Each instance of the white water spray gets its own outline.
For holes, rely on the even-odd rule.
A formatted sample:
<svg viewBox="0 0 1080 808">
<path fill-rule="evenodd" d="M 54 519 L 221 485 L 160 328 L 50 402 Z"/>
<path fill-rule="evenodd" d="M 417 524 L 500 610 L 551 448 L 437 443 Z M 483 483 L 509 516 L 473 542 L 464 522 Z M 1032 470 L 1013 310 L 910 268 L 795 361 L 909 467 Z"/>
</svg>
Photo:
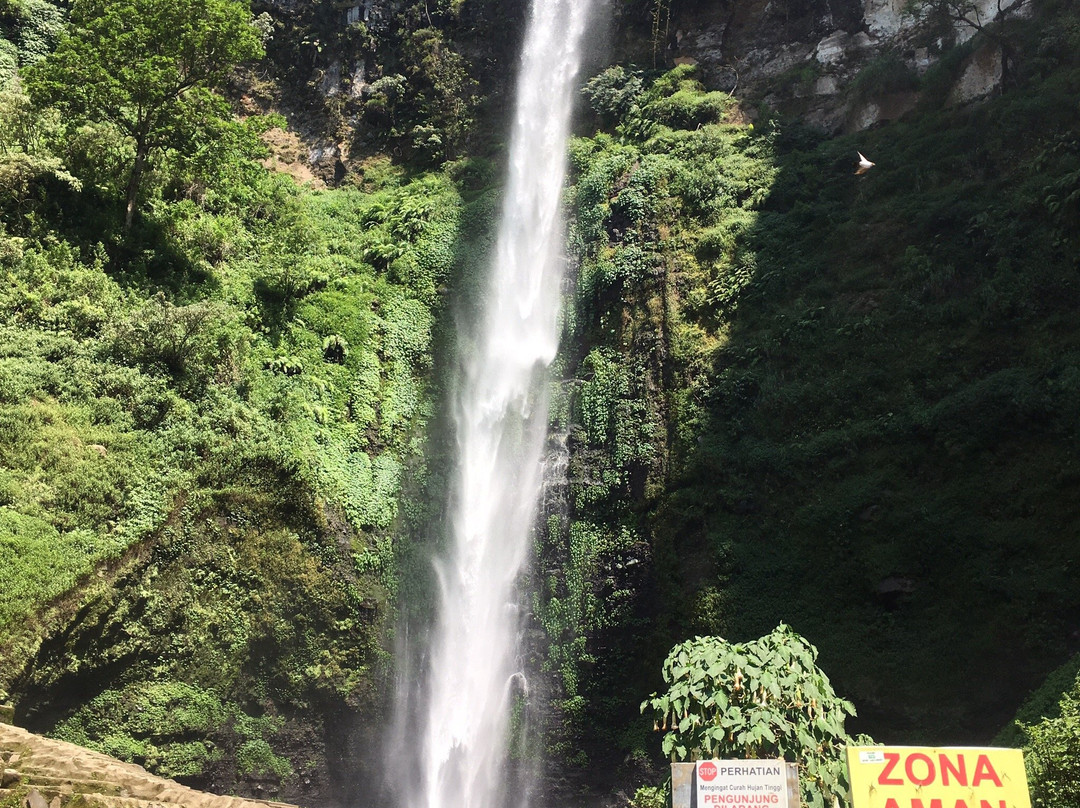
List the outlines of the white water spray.
<svg viewBox="0 0 1080 808">
<path fill-rule="evenodd" d="M 422 753 L 416 774 L 422 793 L 409 803 L 418 808 L 497 808 L 525 801 L 507 796 L 505 767 L 509 717 L 513 694 L 521 691 L 524 679 L 515 662 L 519 629 L 515 587 L 528 559 L 542 481 L 542 455 L 547 419 L 546 370 L 557 351 L 559 294 L 565 258 L 561 202 L 569 127 L 583 40 L 592 0 L 533 0 L 521 62 L 511 140 L 509 174 L 492 272 L 476 342 L 462 359 L 464 373 L 454 406 L 459 457 L 452 505 L 452 545 L 447 557 L 437 564 L 440 592 L 439 611 L 433 633 L 425 715 L 421 729 Z"/>
</svg>

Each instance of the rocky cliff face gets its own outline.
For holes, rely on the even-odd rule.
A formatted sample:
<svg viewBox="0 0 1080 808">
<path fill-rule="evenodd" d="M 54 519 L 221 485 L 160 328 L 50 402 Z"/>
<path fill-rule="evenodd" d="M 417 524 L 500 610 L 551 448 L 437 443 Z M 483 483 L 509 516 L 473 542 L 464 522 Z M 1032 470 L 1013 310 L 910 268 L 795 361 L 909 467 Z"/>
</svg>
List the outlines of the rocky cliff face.
<svg viewBox="0 0 1080 808">
<path fill-rule="evenodd" d="M 270 142 L 273 159 L 291 173 L 317 185 L 338 185 L 350 174 L 362 177 L 364 161 L 373 156 L 389 154 L 398 160 L 433 165 L 484 149 L 483 142 L 501 136 L 527 4 L 524 0 L 419 3 L 402 0 L 346 0 L 331 4 L 309 4 L 286 0 L 254 0 L 253 11 L 269 15 L 274 24 L 265 62 L 238 84 L 237 93 L 247 112 L 281 111 L 288 118 L 288 129 L 301 139 L 299 155 Z"/>
<path fill-rule="evenodd" d="M 906 0 L 805 0 L 787 3 L 774 0 L 736 0 L 730 3 L 698 2 L 672 6 L 670 18 L 663 21 L 668 35 L 663 58 L 670 63 L 696 61 L 708 86 L 787 112 L 829 132 L 860 130 L 901 116 L 915 107 L 917 78 L 931 69 L 950 48 L 967 43 L 979 30 L 1002 18 L 1024 11 L 1024 3 L 1001 4 L 993 0 L 976 0 L 971 3 L 916 4 Z M 1000 44 L 992 41 L 971 50 L 961 80 L 952 88 L 951 103 L 963 103 L 988 95 L 1000 86 L 1003 76 Z"/>
<path fill-rule="evenodd" d="M 640 67 L 669 68 L 677 64 L 696 63 L 704 84 L 829 132 L 858 131 L 903 116 L 919 102 L 918 80 L 957 46 L 966 46 L 960 80 L 950 79 L 948 102 L 958 105 L 987 96 L 1001 86 L 1007 72 L 1000 39 L 992 36 L 971 45 L 974 34 L 1029 11 L 1029 0 L 925 0 L 695 0 L 638 0 L 607 4 L 596 23 L 592 67 L 596 72 L 609 63 L 631 63 Z M 267 47 L 277 86 L 263 104 L 284 110 L 306 146 L 299 163 L 306 163 L 317 182 L 335 185 L 373 153 L 385 149 L 406 158 L 437 142 L 432 158 L 454 157 L 499 134 L 527 5 L 520 0 L 417 5 L 397 0 L 357 0 L 316 7 L 289 0 L 264 0 L 255 6 L 275 19 L 275 35 Z M 459 120 L 463 133 L 448 144 L 445 131 L 428 132 L 433 109 Z M 430 31 L 423 70 L 408 70 L 407 61 L 415 56 L 418 31 Z M 466 103 L 456 109 L 445 102 L 456 94 Z M 450 69 L 450 59 L 458 60 L 460 75 Z"/>
</svg>

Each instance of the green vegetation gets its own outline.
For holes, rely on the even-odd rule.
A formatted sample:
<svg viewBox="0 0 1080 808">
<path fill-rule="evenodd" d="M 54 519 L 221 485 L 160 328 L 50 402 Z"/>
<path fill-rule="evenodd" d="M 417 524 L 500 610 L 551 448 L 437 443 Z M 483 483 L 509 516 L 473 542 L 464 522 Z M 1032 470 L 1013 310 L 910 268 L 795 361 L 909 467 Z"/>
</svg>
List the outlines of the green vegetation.
<svg viewBox="0 0 1080 808">
<path fill-rule="evenodd" d="M 731 300 L 745 271 L 744 257 L 736 248 L 736 238 L 747 231 L 773 177 L 771 138 L 738 121 L 735 103 L 723 94 L 702 92 L 686 66 L 658 78 L 613 67 L 588 83 L 585 91 L 595 109 L 617 132 L 576 140 L 571 147 L 573 220 L 570 238 L 582 262 L 565 341 L 569 345 L 567 374 L 579 380 L 558 416 L 569 433 L 570 459 L 566 517 L 549 520 L 548 540 L 541 552 L 541 567 L 552 571 L 542 582 L 535 610 L 551 641 L 545 662 L 562 684 L 558 708 L 566 720 L 550 743 L 554 748 L 575 747 L 580 764 L 615 747 L 643 750 L 648 738 L 623 717 L 636 706 L 636 695 L 648 691 L 649 671 L 643 665 L 621 666 L 604 659 L 603 648 L 620 648 L 620 655 L 659 666 L 656 645 L 670 646 L 655 613 L 643 606 L 655 586 L 674 582 L 667 549 L 649 514 L 662 502 L 669 478 L 672 442 L 691 439 L 695 418 L 692 395 L 681 388 L 685 380 L 705 369 L 704 355 L 721 340 L 720 320 L 707 311 L 720 300 Z M 700 321 L 687 315 L 687 311 L 704 314 Z"/>
<path fill-rule="evenodd" d="M 285 790 L 294 786 L 296 777 L 325 781 L 326 772 L 303 756 L 298 741 L 321 728 L 308 714 L 334 708 L 363 714 L 378 705 L 374 686 L 386 658 L 380 647 L 385 598 L 377 584 L 356 572 L 354 563 L 336 547 L 324 515 L 311 505 L 303 512 L 295 511 L 304 494 L 286 474 L 263 461 L 258 468 L 249 457 L 244 468 L 229 475 L 229 487 L 189 492 L 159 537 L 140 546 L 138 556 L 119 567 L 109 585 L 85 586 L 79 619 L 70 625 L 63 649 L 45 642 L 36 653 L 34 670 L 17 683 L 31 722 L 49 723 L 51 733 L 191 783 L 235 783 L 252 774 Z"/>
<path fill-rule="evenodd" d="M 411 32 L 405 39 L 403 73 L 386 74 L 374 82 L 363 106 L 365 119 L 377 129 L 379 140 L 405 143 L 419 162 L 440 162 L 459 157 L 473 123 L 473 112 L 479 100 L 477 82 L 468 73 L 464 58 L 447 45 L 443 31 L 427 27 Z"/>
<path fill-rule="evenodd" d="M 856 714 L 853 705 L 836 696 L 827 676 L 816 665 L 817 649 L 783 623 L 766 636 L 748 643 L 730 643 L 718 637 L 699 637 L 673 647 L 663 665 L 663 679 L 670 686 L 665 694 L 654 694 L 640 706 L 643 713 L 648 709 L 654 716 L 654 730 L 665 730 L 663 749 L 674 761 L 745 758 L 751 759 L 782 758 L 799 764 L 803 805 L 824 808 L 847 798 L 848 786 L 843 749 L 850 743 L 866 743 L 868 739 L 850 739 L 843 726 L 847 716 Z"/>
<path fill-rule="evenodd" d="M 284 780 L 293 773 L 288 761 L 274 755 L 262 734 L 279 729 L 281 722 L 270 718 L 254 719 L 234 713 L 236 709 L 222 703 L 214 692 L 175 682 L 142 683 L 116 691 L 107 691 L 91 701 L 53 731 L 57 738 L 93 748 L 124 760 L 136 761 L 169 778 L 196 776 L 221 759 L 223 751 L 212 741 L 226 723 L 235 724 L 241 744 L 235 753 L 240 774 L 269 774 Z"/>
<path fill-rule="evenodd" d="M 498 200 L 495 126 L 521 19 L 520 3 L 407 2 L 396 17 L 346 25 L 331 4 L 310 4 L 256 29 L 243 5 L 77 0 L 67 12 L 42 0 L 0 3 L 0 643 L 0 691 L 18 703 L 20 721 L 197 784 L 308 801 L 345 781 L 330 761 L 347 755 L 373 783 L 376 755 L 325 749 L 344 736 L 366 751 L 385 740 L 393 612 L 423 621 L 433 590 L 422 544 L 438 540 L 447 446 L 437 428 L 453 339 L 447 300 L 478 306 L 474 270 L 486 256 Z M 868 64 L 849 90 L 855 98 L 920 91 L 916 115 L 873 131 L 830 138 L 706 90 L 688 65 L 666 73 L 615 65 L 586 83 L 584 95 L 602 129 L 571 144 L 570 241 L 580 269 L 568 301 L 553 421 L 569 452 L 567 486 L 554 488 L 537 541 L 530 662 L 541 669 L 545 752 L 551 760 L 593 772 L 636 786 L 638 808 L 662 804 L 661 742 L 637 713 L 642 695 L 658 689 L 663 652 L 687 636 L 757 638 L 784 620 L 813 640 L 839 688 L 860 710 L 850 724 L 891 742 L 982 742 L 1009 719 L 1023 693 L 1066 657 L 1080 603 L 1076 590 L 1080 353 L 1075 325 L 1080 203 L 1080 20 L 1068 4 L 1045 1 L 1037 18 L 1008 17 L 1009 87 L 978 107 L 942 107 L 979 36 L 918 78 L 887 54 Z M 677 731 L 714 734 L 667 746 L 787 754 L 840 742 L 847 705 L 818 674 L 816 652 L 789 629 L 756 641 L 678 645 L 675 662 L 716 658 L 702 675 L 738 709 L 724 735 L 706 720 Z M 278 100 L 352 151 L 335 190 L 304 189 L 258 164 Z M 1039 805 L 1069 804 L 1076 717 L 1075 673 L 1022 718 Z M 799 665 L 828 717 L 784 701 L 764 724 L 733 695 L 785 687 L 738 660 L 766 650 Z M 535 704 L 517 700 L 513 755 L 534 755 Z M 838 785 L 831 754 L 806 760 L 809 801 Z M 124 47 L 170 32 L 145 81 Z M 268 64 L 233 75 L 226 68 L 258 53 L 261 38 L 276 65 L 302 65 L 291 85 Z M 236 33 L 204 63 L 169 48 L 228 31 Z M 661 45 L 671 3 L 639 6 Z M 806 87 L 821 68 L 799 65 L 780 82 Z M 222 86 L 249 117 L 237 121 L 211 88 Z M 856 149 L 878 162 L 867 176 L 853 176 Z M 130 23 L 132 40 L 106 36 Z"/>
<path fill-rule="evenodd" d="M 305 190 L 261 167 L 259 133 L 282 118 L 234 120 L 214 87 L 237 87 L 230 65 L 258 54 L 262 35 L 278 50 L 314 46 L 293 41 L 298 27 L 252 24 L 245 5 L 75 4 L 72 29 L 36 25 L 38 6 L 24 1 L 0 19 L 14 65 L 37 65 L 0 92 L 0 424 L 0 694 L 17 702 L 20 723 L 114 754 L 194 785 L 305 800 L 331 800 L 345 781 L 334 760 L 355 759 L 349 782 L 376 783 L 390 671 L 388 653 L 398 597 L 418 616 L 430 606 L 429 569 L 418 548 L 441 501 L 439 446 L 427 437 L 437 409 L 445 293 L 483 257 L 494 205 L 492 166 L 465 158 L 424 175 L 380 157 L 354 161 L 356 172 L 334 192 Z M 444 37 L 412 20 L 380 32 L 378 48 L 411 36 L 402 72 L 411 84 L 398 109 L 406 140 L 423 121 L 435 124 L 412 154 L 433 166 L 461 150 L 476 99 L 466 66 Z M 257 104 L 276 93 L 273 80 L 257 79 L 249 90 Z M 326 750 L 334 737 L 353 746 Z"/>
<path fill-rule="evenodd" d="M 997 746 L 1024 748 L 1028 782 L 1033 805 L 1043 808 L 1065 808 L 1076 803 L 1080 773 L 1077 769 L 1079 730 L 1077 718 L 1080 707 L 1080 656 L 1075 656 L 1051 673 L 1042 684 L 1026 699 L 1017 712 L 1016 720 L 999 732 L 993 743 Z"/>
<path fill-rule="evenodd" d="M 130 140 L 134 150 L 125 191 L 125 232 L 130 229 L 144 171 L 154 153 L 169 149 L 188 158 L 199 149 L 211 149 L 229 127 L 243 133 L 243 128 L 231 122 L 227 105 L 210 90 L 221 83 L 237 63 L 262 56 L 260 35 L 252 23 L 246 3 L 222 0 L 81 0 L 73 4 L 69 28 L 60 34 L 55 50 L 26 72 L 28 90 L 37 103 L 56 106 L 76 126 L 85 123 L 106 123 Z"/>
<path fill-rule="evenodd" d="M 548 633 L 564 721 L 550 747 L 584 750 L 591 764 L 618 767 L 641 783 L 641 753 L 656 747 L 633 725 L 627 695 L 657 689 L 641 666 L 660 666 L 657 651 L 693 634 L 756 638 L 783 620 L 814 641 L 835 684 L 860 710 L 852 726 L 889 742 L 975 743 L 986 740 L 1008 721 L 1023 695 L 1014 682 L 1036 683 L 1067 656 L 1078 600 L 1069 580 L 1078 558 L 1075 461 L 1077 340 L 1070 313 L 1076 305 L 1076 216 L 1058 213 L 1076 188 L 1077 51 L 1039 40 L 1043 25 L 1074 42 L 1075 11 L 1048 2 L 1043 20 L 1010 22 L 1017 60 L 1008 90 L 976 107 L 940 108 L 943 74 L 927 77 L 918 115 L 857 136 L 828 137 L 790 122 L 760 118 L 751 126 L 737 106 L 695 87 L 688 67 L 662 76 L 613 67 L 586 84 L 586 93 L 605 129 L 573 143 L 572 239 L 582 264 L 566 341 L 570 399 L 557 415 L 570 440 L 570 487 L 563 516 L 548 522 L 542 597 L 536 609 Z M 884 60 L 861 81 L 866 92 L 887 91 Z M 853 176 L 857 149 L 879 163 L 870 174 Z M 955 80 L 961 62 L 942 61 Z M 612 664 L 611 649 L 634 664 Z"/>
<path fill-rule="evenodd" d="M 161 238 L 159 248 L 132 256 L 118 244 L 85 245 L 29 235 L 6 238 L 0 390 L 4 458 L 0 551 L 0 683 L 28 705 L 48 694 L 16 678 L 46 638 L 84 602 L 64 595 L 85 581 L 94 600 L 93 569 L 151 576 L 171 530 L 196 530 L 178 553 L 195 570 L 199 552 L 251 548 L 314 507 L 298 542 L 249 562 L 230 589 L 220 579 L 173 630 L 182 643 L 159 648 L 153 638 L 169 624 L 167 604 L 182 604 L 203 585 L 174 570 L 171 576 L 187 585 L 124 620 L 123 633 L 131 637 L 141 620 L 151 620 L 141 641 L 126 651 L 102 648 L 80 660 L 78 671 L 106 685 L 109 654 L 126 654 L 128 670 L 105 706 L 138 719 L 125 688 L 172 679 L 215 691 L 223 701 L 254 697 L 281 710 L 308 700 L 308 690 L 371 711 L 397 578 L 395 539 L 423 526 L 424 508 L 400 509 L 402 487 L 425 485 L 425 424 L 430 417 L 431 345 L 441 286 L 453 266 L 462 208 L 451 180 L 437 174 L 368 194 L 352 188 L 325 194 L 298 193 L 287 181 L 251 173 L 257 182 L 242 189 L 244 206 L 227 200 L 157 199 L 135 239 Z M 159 768 L 192 777 L 216 756 L 185 749 L 183 767 L 168 749 L 138 754 Z M 35 727 L 61 719 L 108 746 L 92 716 L 43 707 Z M 266 678 L 287 675 L 289 685 L 257 685 L 237 666 L 254 655 L 253 646 L 267 647 Z M 282 497 L 282 510 L 243 505 L 235 517 L 221 503 L 261 489 Z M 264 594 L 302 571 L 306 556 L 328 567 L 278 601 Z M 248 737 L 239 767 L 285 770 Z M 206 657 L 205 631 L 220 637 L 222 624 L 243 626 L 214 657 Z M 107 737 L 136 738 L 108 748 L 136 752 L 146 740 L 113 716 L 119 728 Z M 234 538 L 198 525 L 239 519 Z M 313 620 L 312 608 L 329 597 L 341 599 L 323 619 Z M 157 655 L 156 663 L 141 669 L 133 659 Z M 142 602 L 137 590 L 122 589 L 121 598 Z"/>
<path fill-rule="evenodd" d="M 25 0 L 21 2 L 4 2 L 0 8 L 0 82 L 5 83 L 14 76 L 19 67 L 34 64 L 51 51 L 66 22 L 63 10 L 58 6 L 43 0 Z"/>
<path fill-rule="evenodd" d="M 298 708 L 316 693 L 359 709 L 374 710 L 372 688 L 381 671 L 390 599 L 398 584 L 394 537 L 420 527 L 424 511 L 413 506 L 402 520 L 401 486 L 425 484 L 424 426 L 430 415 L 431 340 L 440 284 L 453 263 L 461 206 L 448 178 L 433 176 L 371 194 L 348 190 L 320 195 L 302 194 L 272 177 L 247 191 L 273 214 L 226 205 L 214 212 L 189 200 L 156 201 L 152 213 L 177 261 L 173 267 L 147 266 L 112 245 L 91 244 L 85 261 L 76 245 L 26 236 L 6 239 L 1 421 L 5 424 L 0 582 L 0 682 L 26 705 L 48 700 L 46 687 L 16 679 L 24 664 L 46 650 L 39 644 L 97 592 L 93 570 L 153 577 L 162 552 L 180 553 L 169 576 L 179 589 L 147 603 L 140 589 L 120 586 L 118 609 L 130 648 L 85 614 L 79 619 L 104 631 L 114 645 L 78 653 L 76 672 L 110 689 L 87 709 L 121 711 L 107 737 L 94 717 L 42 705 L 32 724 L 45 729 L 57 718 L 108 748 L 201 783 L 199 761 L 223 765 L 215 754 L 161 746 L 123 723 L 139 718 L 127 689 L 172 679 L 215 691 L 227 706 L 255 697 L 260 710 Z M 190 579 L 200 553 L 236 548 L 210 564 L 232 570 L 234 552 L 249 552 L 312 507 L 326 515 L 310 517 L 300 535 L 221 578 Z M 242 734 L 234 753 L 240 770 L 285 769 Z M 185 302 L 191 284 L 172 290 L 152 283 L 151 272 L 199 275 L 203 298 Z M 242 504 L 247 490 L 282 497 L 282 510 Z M 322 561 L 282 599 L 267 595 L 316 559 Z M 266 670 L 254 679 L 241 663 L 267 653 Z M 110 661 L 125 658 L 126 677 L 111 685 Z M 165 538 L 174 530 L 196 531 L 173 551 Z M 314 605 L 337 598 L 323 620 Z M 240 533 L 208 529 L 222 519 Z M 157 637 L 167 626 L 174 640 L 162 647 Z M 166 722 L 159 732 L 189 738 Z M 257 684 L 282 677 L 286 669 L 288 684 Z"/>
<path fill-rule="evenodd" d="M 1076 763 L 1080 756 L 1080 677 L 1061 695 L 1054 717 L 1045 717 L 1036 723 L 1021 726 L 1025 739 L 1025 751 L 1032 804 L 1038 808 L 1062 808 L 1076 804 L 1080 797 L 1080 772 Z"/>
<path fill-rule="evenodd" d="M 417 591 L 426 569 L 411 558 L 438 498 L 423 496 L 437 454 L 428 444 L 428 424 L 435 412 L 437 338 L 446 286 L 481 250 L 492 206 L 483 161 L 459 161 L 440 172 L 410 175 L 385 159 L 367 160 L 360 178 L 323 193 L 300 188 L 256 163 L 261 124 L 224 118 L 223 103 L 182 84 L 190 79 L 210 86 L 256 45 L 247 14 L 240 6 L 218 9 L 228 20 L 170 6 L 208 36 L 243 28 L 219 61 L 179 67 L 167 59 L 152 70 L 154 82 L 121 81 L 127 90 L 144 88 L 154 110 L 140 192 L 140 216 L 128 219 L 125 203 L 139 125 L 133 100 L 89 93 L 96 83 L 71 82 L 65 96 L 57 72 L 87 41 L 67 37 L 27 80 L 39 105 L 54 99 L 64 109 L 34 106 L 17 81 L 0 95 L 0 690 L 19 704 L 19 721 L 196 784 L 250 791 L 254 782 L 275 795 L 330 794 L 338 778 L 326 753 L 326 736 L 356 719 L 375 727 L 389 689 L 388 649 L 398 593 Z M 152 15 L 123 13 L 138 21 L 136 39 L 162 20 Z M 377 755 L 353 776 L 375 780 Z M 378 741 L 357 732 L 353 754 Z M 119 26 L 120 6 L 108 6 L 102 17 Z"/>
</svg>

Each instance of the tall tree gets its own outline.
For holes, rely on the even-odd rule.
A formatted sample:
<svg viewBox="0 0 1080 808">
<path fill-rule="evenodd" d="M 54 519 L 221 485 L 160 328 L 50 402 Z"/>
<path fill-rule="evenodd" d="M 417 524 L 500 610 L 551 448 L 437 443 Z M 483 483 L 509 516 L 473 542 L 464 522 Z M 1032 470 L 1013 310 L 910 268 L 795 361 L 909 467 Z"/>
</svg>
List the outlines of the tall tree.
<svg viewBox="0 0 1080 808">
<path fill-rule="evenodd" d="M 112 123 L 134 143 L 134 157 L 126 187 L 125 233 L 130 229 L 145 169 L 157 149 L 191 147 L 196 133 L 230 114 L 224 100 L 214 92 L 237 63 L 263 55 L 261 33 L 252 23 L 249 5 L 243 0 L 73 0 L 69 29 L 62 35 L 53 54 L 26 71 L 26 88 L 37 103 L 53 104 L 75 120 Z"/>
</svg>

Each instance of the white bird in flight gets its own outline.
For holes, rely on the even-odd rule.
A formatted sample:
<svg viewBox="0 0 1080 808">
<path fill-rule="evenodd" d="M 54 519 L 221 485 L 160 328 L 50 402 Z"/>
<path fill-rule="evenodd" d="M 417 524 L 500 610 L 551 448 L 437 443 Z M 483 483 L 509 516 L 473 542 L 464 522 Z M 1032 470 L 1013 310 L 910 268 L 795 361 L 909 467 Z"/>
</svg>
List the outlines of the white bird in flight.
<svg viewBox="0 0 1080 808">
<path fill-rule="evenodd" d="M 858 167 L 855 173 L 857 176 L 865 173 L 876 164 L 868 159 L 860 152 L 857 152 L 859 158 Z"/>
</svg>

